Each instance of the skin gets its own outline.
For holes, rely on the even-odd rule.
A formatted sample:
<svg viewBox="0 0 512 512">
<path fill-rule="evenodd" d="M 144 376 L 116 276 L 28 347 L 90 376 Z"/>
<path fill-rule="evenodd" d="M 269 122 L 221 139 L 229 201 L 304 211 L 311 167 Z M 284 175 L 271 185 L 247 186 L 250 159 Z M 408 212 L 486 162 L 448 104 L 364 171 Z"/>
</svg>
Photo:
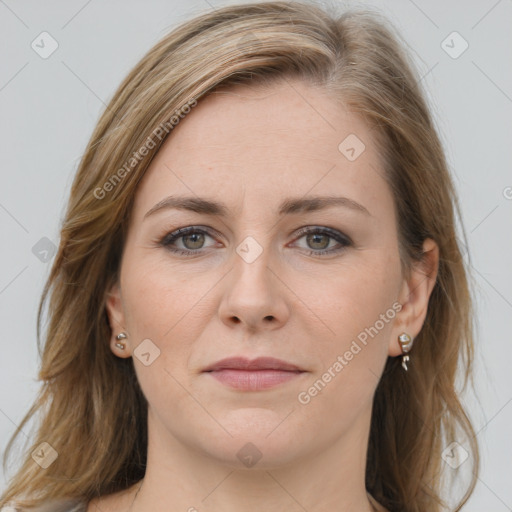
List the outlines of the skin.
<svg viewBox="0 0 512 512">
<path fill-rule="evenodd" d="M 159 151 L 137 189 L 121 264 L 120 281 L 108 293 L 107 308 L 112 330 L 111 349 L 117 357 L 133 357 L 137 376 L 148 403 L 148 464 L 142 487 L 133 502 L 139 484 L 120 493 L 92 500 L 87 511 L 166 511 L 170 510 L 222 512 L 247 511 L 372 511 L 364 486 L 365 462 L 373 396 L 387 358 L 402 355 L 397 338 L 404 331 L 415 337 L 421 329 L 437 273 L 438 249 L 433 241 L 425 240 L 425 260 L 414 267 L 408 279 L 401 273 L 394 204 L 371 132 L 362 120 L 319 89 L 298 81 L 284 81 L 265 87 L 236 87 L 204 98 L 176 128 Z M 201 370 L 222 358 L 233 356 L 281 358 L 307 370 L 293 380 L 264 391 L 238 391 L 223 385 Z M 298 394 L 309 389 L 347 351 L 360 332 L 376 323 L 397 301 L 403 308 L 365 345 L 307 404 L 299 403 Z M 365 207 L 369 214 L 342 206 L 278 216 L 277 210 L 284 199 L 314 196 L 345 196 Z M 202 197 L 225 203 L 229 210 L 225 218 L 166 207 L 144 218 L 152 207 L 169 195 Z M 190 257 L 173 253 L 159 242 L 166 234 L 187 226 L 211 228 L 211 235 L 176 239 L 175 248 L 194 252 Z M 307 226 L 332 228 L 353 240 L 346 248 L 327 235 L 316 238 L 298 234 L 299 229 Z M 349 161 L 337 147 L 350 134 L 356 134 L 366 148 L 355 161 Z M 161 351 L 158 357 L 146 367 L 133 352 L 147 338 Z M 250 235 L 263 251 L 250 264 L 235 250 Z M 236 455 L 250 441 L 263 457 L 249 468 Z M 115 335 L 124 331 L 128 336 L 125 350 L 115 347 Z M 321 257 L 318 251 L 342 249 Z"/>
</svg>

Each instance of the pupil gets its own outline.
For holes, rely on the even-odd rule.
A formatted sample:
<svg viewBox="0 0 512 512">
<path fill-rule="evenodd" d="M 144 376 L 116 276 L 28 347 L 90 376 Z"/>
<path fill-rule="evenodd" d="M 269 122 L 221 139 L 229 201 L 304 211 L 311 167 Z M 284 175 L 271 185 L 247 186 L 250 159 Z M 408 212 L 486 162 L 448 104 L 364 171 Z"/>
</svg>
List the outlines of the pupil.
<svg viewBox="0 0 512 512">
<path fill-rule="evenodd" d="M 191 249 L 195 249 L 200 248 L 203 242 L 204 235 L 200 233 L 195 233 L 188 235 L 184 236 L 184 245 Z M 199 240 L 199 245 L 194 245 L 193 244 L 191 248 L 187 242 L 188 239 L 192 239 L 192 244 L 197 243 Z"/>
<path fill-rule="evenodd" d="M 316 233 L 316 234 L 309 235 L 308 239 L 308 243 L 312 240 L 313 240 L 313 244 L 319 242 L 318 238 L 324 238 L 324 242 L 327 241 L 327 245 L 324 243 L 322 247 L 314 247 L 316 248 L 325 249 L 328 245 L 328 241 L 326 236 L 325 235 Z"/>
<path fill-rule="evenodd" d="M 191 249 L 195 249 L 199 248 L 204 242 L 204 234 L 198 233 L 194 233 L 183 237 L 184 245 Z M 313 248 L 321 249 L 325 249 L 328 245 L 328 240 L 325 235 L 316 233 L 308 235 L 308 243 L 313 245 L 318 244 Z M 191 242 L 192 246 L 191 245 L 187 242 Z M 324 243 L 322 244 L 322 238 Z M 325 243 L 327 241 L 327 246 Z M 320 247 L 317 245 L 320 244 Z"/>
</svg>

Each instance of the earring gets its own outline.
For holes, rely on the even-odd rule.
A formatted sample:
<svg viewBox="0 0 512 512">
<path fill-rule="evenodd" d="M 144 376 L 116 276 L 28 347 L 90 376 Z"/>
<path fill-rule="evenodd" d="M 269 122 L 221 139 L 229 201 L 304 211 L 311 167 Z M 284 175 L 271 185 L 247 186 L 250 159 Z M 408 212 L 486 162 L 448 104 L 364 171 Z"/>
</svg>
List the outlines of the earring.
<svg viewBox="0 0 512 512">
<path fill-rule="evenodd" d="M 116 340 L 120 340 L 128 338 L 127 337 L 126 333 L 122 332 L 116 336 Z M 125 349 L 125 344 L 116 342 L 115 346 L 121 349 Z"/>
<path fill-rule="evenodd" d="M 408 370 L 407 363 L 410 359 L 408 353 L 411 349 L 413 344 L 413 340 L 408 334 L 404 332 L 404 333 L 400 334 L 398 338 L 402 351 L 403 356 L 402 357 L 402 366 L 406 372 Z"/>
</svg>

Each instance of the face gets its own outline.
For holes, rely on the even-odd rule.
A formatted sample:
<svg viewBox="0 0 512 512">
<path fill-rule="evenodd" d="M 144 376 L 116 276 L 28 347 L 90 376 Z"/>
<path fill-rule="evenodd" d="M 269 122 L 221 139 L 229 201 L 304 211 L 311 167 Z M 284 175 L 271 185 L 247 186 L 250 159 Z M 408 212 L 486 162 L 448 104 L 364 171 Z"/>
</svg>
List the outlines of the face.
<svg viewBox="0 0 512 512">
<path fill-rule="evenodd" d="M 318 89 L 297 81 L 259 88 L 237 87 L 205 98 L 178 125 L 158 153 L 137 189 L 121 265 L 120 282 L 110 290 L 107 305 L 113 335 L 126 330 L 129 350 L 112 349 L 118 357 L 133 357 L 138 380 L 149 404 L 149 427 L 159 438 L 232 465 L 242 464 L 238 451 L 261 452 L 265 466 L 274 467 L 327 450 L 345 440 L 365 439 L 373 395 L 387 357 L 400 354 L 397 337 L 404 329 L 414 335 L 421 328 L 421 318 L 414 318 L 407 302 L 409 286 L 401 274 L 395 212 L 391 191 L 382 177 L 382 163 L 370 131 L 363 120 Z M 253 368 L 243 364 L 259 358 L 277 358 L 280 362 L 261 359 Z M 217 363 L 228 358 L 240 358 L 226 363 Z"/>
</svg>

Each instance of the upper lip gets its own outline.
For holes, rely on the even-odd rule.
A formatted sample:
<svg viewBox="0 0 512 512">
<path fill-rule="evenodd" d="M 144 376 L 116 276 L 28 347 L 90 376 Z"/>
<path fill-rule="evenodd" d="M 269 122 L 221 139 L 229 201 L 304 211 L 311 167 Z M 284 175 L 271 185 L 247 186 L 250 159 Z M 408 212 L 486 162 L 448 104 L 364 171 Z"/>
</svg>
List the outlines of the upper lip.
<svg viewBox="0 0 512 512">
<path fill-rule="evenodd" d="M 301 372 L 305 370 L 295 365 L 282 360 L 270 357 L 259 357 L 252 360 L 242 357 L 230 357 L 217 361 L 203 370 L 205 372 L 216 371 L 224 369 L 249 370 L 275 370 Z"/>
</svg>

